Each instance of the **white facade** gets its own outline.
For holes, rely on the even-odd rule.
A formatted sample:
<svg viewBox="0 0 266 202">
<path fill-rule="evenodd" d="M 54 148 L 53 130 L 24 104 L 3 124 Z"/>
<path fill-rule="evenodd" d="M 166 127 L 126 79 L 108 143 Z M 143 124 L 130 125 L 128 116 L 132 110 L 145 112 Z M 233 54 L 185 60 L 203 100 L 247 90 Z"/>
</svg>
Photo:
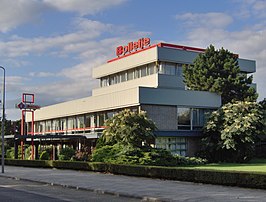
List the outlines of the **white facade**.
<svg viewBox="0 0 266 202">
<path fill-rule="evenodd" d="M 98 137 L 103 128 L 103 121 L 111 116 L 116 112 L 125 108 L 130 108 L 134 110 L 145 110 L 158 127 L 156 143 L 157 147 L 169 149 L 173 152 L 183 155 L 193 155 L 196 151 L 201 129 L 204 119 L 204 112 L 218 108 L 221 104 L 221 97 L 217 94 L 208 92 L 187 90 L 183 82 L 182 69 L 184 65 L 191 64 L 201 49 L 193 48 L 161 43 L 133 53 L 112 60 L 94 69 L 93 70 L 93 77 L 100 80 L 100 87 L 91 91 L 93 96 L 41 108 L 35 112 L 35 128 L 34 133 L 41 135 L 54 135 L 59 134 L 63 135 L 76 134 L 85 136 L 89 139 L 94 139 Z M 251 73 L 255 72 L 255 61 L 249 60 L 239 59 L 240 68 L 243 73 Z"/>
</svg>

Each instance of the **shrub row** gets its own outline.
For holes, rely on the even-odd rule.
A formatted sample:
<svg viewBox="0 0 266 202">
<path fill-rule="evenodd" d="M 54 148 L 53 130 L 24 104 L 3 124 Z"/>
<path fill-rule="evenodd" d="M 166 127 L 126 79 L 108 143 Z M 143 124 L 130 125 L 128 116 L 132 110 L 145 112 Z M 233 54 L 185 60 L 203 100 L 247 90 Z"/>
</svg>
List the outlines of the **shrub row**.
<svg viewBox="0 0 266 202">
<path fill-rule="evenodd" d="M 88 162 L 59 161 L 29 160 L 20 160 L 6 159 L 6 164 L 15 166 L 36 167 L 50 168 L 67 169 L 82 170 L 102 172 L 107 172 L 115 174 L 120 174 L 134 176 L 148 177 L 164 179 L 185 181 L 205 183 L 214 184 L 234 186 L 254 188 L 266 189 L 266 174 L 252 173 L 243 172 L 221 171 L 205 170 L 180 168 L 176 167 L 170 167 L 148 166 L 108 164 L 104 163 Z"/>
</svg>

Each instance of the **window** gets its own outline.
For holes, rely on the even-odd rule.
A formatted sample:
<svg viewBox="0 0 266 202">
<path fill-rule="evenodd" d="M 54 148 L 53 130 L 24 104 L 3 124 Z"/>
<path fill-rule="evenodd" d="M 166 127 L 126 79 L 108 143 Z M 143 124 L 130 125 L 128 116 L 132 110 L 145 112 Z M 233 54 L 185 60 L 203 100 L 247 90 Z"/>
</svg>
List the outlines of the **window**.
<svg viewBox="0 0 266 202">
<path fill-rule="evenodd" d="M 123 72 L 119 75 L 121 75 L 121 82 L 127 81 L 127 73 L 125 72 Z"/>
<path fill-rule="evenodd" d="M 148 63 L 147 70 L 147 75 L 151 75 L 155 73 L 154 68 L 155 70 L 155 64 L 154 63 L 150 63 L 149 65 Z"/>
<path fill-rule="evenodd" d="M 67 122 L 67 129 L 74 129 L 75 127 L 75 121 L 74 117 L 68 117 Z"/>
<path fill-rule="evenodd" d="M 103 77 L 105 78 L 101 78 L 101 87 L 109 86 L 109 77 Z"/>
<path fill-rule="evenodd" d="M 135 79 L 140 78 L 141 73 L 140 68 L 136 68 L 134 72 L 134 77 Z"/>
<path fill-rule="evenodd" d="M 142 66 L 141 69 L 141 77 L 147 76 L 147 73 L 146 66 Z"/>
<path fill-rule="evenodd" d="M 156 148 L 160 148 L 169 150 L 170 151 L 174 154 L 178 154 L 184 156 L 186 155 L 187 147 L 187 141 L 185 137 L 157 137 L 156 140 Z"/>
<path fill-rule="evenodd" d="M 92 126 L 91 121 L 92 117 L 91 119 L 92 115 L 88 114 L 86 114 L 85 117 L 85 121 L 84 121 L 86 129 L 87 128 L 93 127 Z"/>
<path fill-rule="evenodd" d="M 134 69 L 130 70 L 128 70 L 127 75 L 127 80 L 133 80 L 134 78 Z"/>
<path fill-rule="evenodd" d="M 55 131 L 59 130 L 60 126 L 59 123 L 60 125 L 59 119 L 56 119 L 52 121 L 52 130 Z"/>
<path fill-rule="evenodd" d="M 51 120 L 47 120 L 45 124 L 45 130 L 46 132 L 50 132 L 51 130 Z"/>
<path fill-rule="evenodd" d="M 84 128 L 85 126 L 84 120 L 84 116 L 82 115 L 80 116 L 78 116 L 77 119 L 77 128 Z"/>
<path fill-rule="evenodd" d="M 163 63 L 164 69 L 164 74 L 171 75 L 175 75 L 175 71 L 176 67 L 175 68 L 175 63 Z"/>
<path fill-rule="evenodd" d="M 175 73 L 178 77 L 182 77 L 183 75 L 183 69 L 182 64 L 177 64 L 176 68 L 176 72 Z"/>
<path fill-rule="evenodd" d="M 191 128 L 191 110 L 188 108 L 178 108 L 177 112 L 178 116 L 177 114 L 178 122 L 178 129 L 185 130 L 190 130 Z"/>
<path fill-rule="evenodd" d="M 66 118 L 62 118 L 61 120 L 60 118 L 60 130 L 66 130 Z"/>
<path fill-rule="evenodd" d="M 105 116 L 105 114 L 103 113 L 101 113 L 97 115 L 97 125 L 95 126 L 99 127 L 104 126 Z"/>
</svg>

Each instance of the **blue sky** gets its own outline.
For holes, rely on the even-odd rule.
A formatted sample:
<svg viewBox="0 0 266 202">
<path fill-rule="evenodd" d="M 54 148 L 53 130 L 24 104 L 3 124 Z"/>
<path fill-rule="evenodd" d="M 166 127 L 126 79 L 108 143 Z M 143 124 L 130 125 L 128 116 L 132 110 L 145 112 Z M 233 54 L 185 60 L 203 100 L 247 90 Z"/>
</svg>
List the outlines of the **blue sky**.
<svg viewBox="0 0 266 202">
<path fill-rule="evenodd" d="M 103 63 L 110 59 L 115 57 L 115 47 L 137 39 L 141 37 L 151 37 L 151 43 L 165 42 L 204 48 L 212 44 L 217 48 L 223 47 L 239 55 L 243 58 L 256 60 L 257 66 L 257 72 L 254 76 L 254 82 L 258 84 L 259 101 L 266 97 L 265 83 L 266 73 L 266 0 L 225 0 L 221 1 L 205 0 L 198 1 L 192 0 L 181 1 L 175 0 L 161 1 L 157 0 L 18 0 L 0 0 L 0 65 L 6 68 L 6 108 L 7 119 L 20 119 L 20 111 L 13 106 L 21 101 L 21 94 L 24 92 L 36 94 L 36 104 L 43 106 L 69 100 L 90 96 L 92 88 L 96 88 L 99 82 L 91 78 L 92 68 Z"/>
</svg>

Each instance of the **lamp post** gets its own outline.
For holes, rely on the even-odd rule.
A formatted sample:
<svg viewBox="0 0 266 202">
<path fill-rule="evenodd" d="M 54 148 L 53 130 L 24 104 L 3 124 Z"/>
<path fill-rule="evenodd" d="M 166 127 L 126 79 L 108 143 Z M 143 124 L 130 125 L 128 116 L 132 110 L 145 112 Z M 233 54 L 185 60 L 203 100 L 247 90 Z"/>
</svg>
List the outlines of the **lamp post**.
<svg viewBox="0 0 266 202">
<path fill-rule="evenodd" d="M 2 95 L 2 121 L 1 128 L 2 144 L 2 157 L 1 161 L 2 167 L 2 173 L 4 173 L 4 157 L 5 153 L 4 148 L 4 133 L 5 117 L 5 68 L 1 66 L 0 65 L 0 69 L 4 70 L 3 71 L 3 80 Z"/>
</svg>

